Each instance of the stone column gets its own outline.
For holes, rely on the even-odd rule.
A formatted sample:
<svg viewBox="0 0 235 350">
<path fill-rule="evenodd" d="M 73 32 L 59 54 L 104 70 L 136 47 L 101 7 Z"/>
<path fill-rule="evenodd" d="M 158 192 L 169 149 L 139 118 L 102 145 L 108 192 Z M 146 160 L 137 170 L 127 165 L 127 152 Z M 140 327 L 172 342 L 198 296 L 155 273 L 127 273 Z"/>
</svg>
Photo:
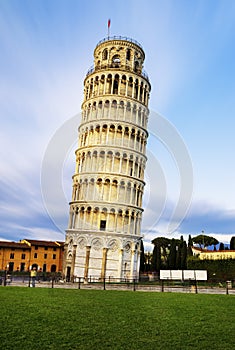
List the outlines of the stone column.
<svg viewBox="0 0 235 350">
<path fill-rule="evenodd" d="M 73 208 L 70 208 L 69 222 L 68 227 L 69 229 L 73 228 L 73 217 L 74 215 Z"/>
<path fill-rule="evenodd" d="M 103 253 L 102 262 L 101 277 L 102 281 L 105 277 L 106 275 L 106 271 L 107 255 L 107 250 L 108 250 L 107 248 L 103 248 Z"/>
<path fill-rule="evenodd" d="M 135 274 L 134 268 L 135 254 L 135 249 L 132 249 L 131 252 L 131 265 L 130 272 L 131 274 L 130 279 L 132 280 L 136 277 Z"/>
<path fill-rule="evenodd" d="M 73 245 L 73 252 L 72 256 L 71 271 L 71 277 L 73 280 L 74 276 L 74 270 L 75 266 L 76 254 L 77 245 Z"/>
<path fill-rule="evenodd" d="M 86 246 L 86 256 L 85 261 L 84 276 L 84 281 L 87 282 L 88 282 L 88 278 L 89 264 L 90 254 L 91 246 Z"/>
<path fill-rule="evenodd" d="M 64 251 L 63 258 L 64 256 L 63 261 L 63 279 L 66 275 L 66 266 L 67 268 L 66 264 L 68 249 L 68 244 L 65 244 L 64 247 Z"/>
<path fill-rule="evenodd" d="M 139 277 L 140 263 L 140 257 L 141 253 L 140 249 L 138 249 L 137 254 L 137 262 L 136 267 L 137 265 L 136 276 L 136 280 L 139 281 Z"/>
<path fill-rule="evenodd" d="M 122 273 L 123 265 L 123 249 L 120 249 L 119 256 L 119 261 L 118 274 L 118 278 L 120 278 L 120 282 L 121 281 L 123 277 Z"/>
</svg>

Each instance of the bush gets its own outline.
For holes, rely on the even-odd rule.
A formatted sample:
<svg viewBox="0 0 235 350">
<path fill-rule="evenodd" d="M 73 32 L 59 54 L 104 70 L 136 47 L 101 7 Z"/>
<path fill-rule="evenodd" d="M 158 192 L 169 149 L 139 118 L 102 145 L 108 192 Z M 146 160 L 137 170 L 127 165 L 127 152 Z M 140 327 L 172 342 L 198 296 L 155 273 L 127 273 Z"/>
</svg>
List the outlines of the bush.
<svg viewBox="0 0 235 350">
<path fill-rule="evenodd" d="M 221 281 L 234 280 L 235 278 L 235 260 L 233 259 L 210 260 L 207 259 L 201 260 L 198 258 L 193 257 L 189 257 L 188 260 L 188 269 L 203 270 L 207 270 L 208 274 L 208 280 L 217 280 Z"/>
</svg>

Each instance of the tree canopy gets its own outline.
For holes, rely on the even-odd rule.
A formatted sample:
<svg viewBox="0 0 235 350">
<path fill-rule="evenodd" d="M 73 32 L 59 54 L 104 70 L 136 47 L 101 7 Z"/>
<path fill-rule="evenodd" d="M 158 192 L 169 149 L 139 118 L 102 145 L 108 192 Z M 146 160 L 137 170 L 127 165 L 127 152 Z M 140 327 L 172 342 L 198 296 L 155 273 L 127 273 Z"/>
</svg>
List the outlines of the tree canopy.
<svg viewBox="0 0 235 350">
<path fill-rule="evenodd" d="M 220 242 L 219 241 L 213 237 L 201 234 L 197 236 L 192 238 L 193 243 L 198 244 L 202 249 L 202 245 L 205 248 L 209 246 L 216 245 Z"/>
</svg>

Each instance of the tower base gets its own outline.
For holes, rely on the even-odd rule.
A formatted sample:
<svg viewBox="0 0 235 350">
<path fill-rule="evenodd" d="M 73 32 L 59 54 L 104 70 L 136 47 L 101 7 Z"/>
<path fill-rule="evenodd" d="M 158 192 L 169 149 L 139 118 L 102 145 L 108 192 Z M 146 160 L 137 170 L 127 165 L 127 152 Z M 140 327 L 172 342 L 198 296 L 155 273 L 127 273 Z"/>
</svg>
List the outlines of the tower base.
<svg viewBox="0 0 235 350">
<path fill-rule="evenodd" d="M 82 279 L 86 282 L 90 281 L 95 282 L 101 281 L 105 279 L 111 282 L 120 282 L 124 280 L 132 281 L 140 279 L 139 278 L 140 241 L 142 237 L 138 236 L 118 234 L 116 233 L 100 232 L 98 236 L 96 232 L 86 232 L 88 231 L 79 232 L 75 230 L 67 230 L 64 257 L 65 255 L 64 268 L 64 274 L 67 281 Z"/>
</svg>

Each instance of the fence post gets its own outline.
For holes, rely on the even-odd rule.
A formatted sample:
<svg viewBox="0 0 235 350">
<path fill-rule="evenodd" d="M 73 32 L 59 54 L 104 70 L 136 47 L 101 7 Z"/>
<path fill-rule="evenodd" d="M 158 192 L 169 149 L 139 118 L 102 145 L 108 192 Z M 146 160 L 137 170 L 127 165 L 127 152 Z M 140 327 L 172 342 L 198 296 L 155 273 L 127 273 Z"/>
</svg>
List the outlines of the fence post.
<svg viewBox="0 0 235 350">
<path fill-rule="evenodd" d="M 195 282 L 195 293 L 198 294 L 197 281 L 196 279 Z"/>
<path fill-rule="evenodd" d="M 105 276 L 103 279 L 103 290 L 107 289 L 105 287 Z"/>
<path fill-rule="evenodd" d="M 54 284 L 55 278 L 53 275 L 52 280 L 52 288 L 54 288 Z"/>
<path fill-rule="evenodd" d="M 4 286 L 6 286 L 7 274 L 7 270 L 5 268 L 4 277 Z"/>
<path fill-rule="evenodd" d="M 133 279 L 133 291 L 136 291 L 135 279 Z"/>
<path fill-rule="evenodd" d="M 162 280 L 161 283 L 161 292 L 164 292 L 164 280 Z"/>
<path fill-rule="evenodd" d="M 226 281 L 226 293 L 228 296 L 229 292 L 229 281 Z"/>
<path fill-rule="evenodd" d="M 78 289 L 80 289 L 81 277 L 79 277 L 78 280 L 79 280 L 78 283 Z"/>
</svg>

